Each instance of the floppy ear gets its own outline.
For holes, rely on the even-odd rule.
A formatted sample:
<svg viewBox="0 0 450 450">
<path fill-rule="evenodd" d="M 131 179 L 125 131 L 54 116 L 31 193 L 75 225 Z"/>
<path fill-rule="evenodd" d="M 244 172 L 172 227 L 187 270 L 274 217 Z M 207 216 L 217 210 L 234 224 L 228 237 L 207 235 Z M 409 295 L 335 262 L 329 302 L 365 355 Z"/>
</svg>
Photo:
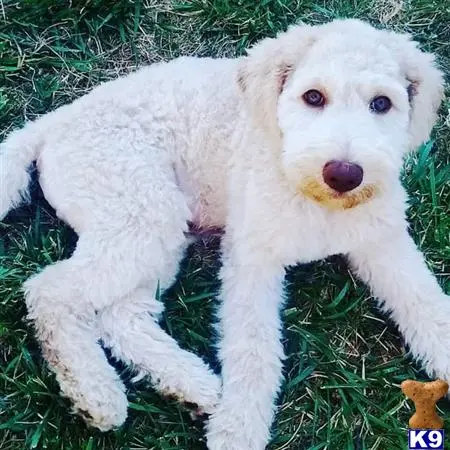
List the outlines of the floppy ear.
<svg viewBox="0 0 450 450">
<path fill-rule="evenodd" d="M 260 126 L 274 138 L 280 137 L 280 132 L 277 122 L 277 105 L 278 99 L 288 78 L 298 65 L 303 55 L 315 40 L 313 27 L 309 26 L 298 25 L 289 28 L 286 32 L 280 34 L 275 38 L 264 39 L 248 50 L 248 56 L 241 59 L 239 63 L 237 81 L 254 119 L 256 125 Z"/>
<path fill-rule="evenodd" d="M 409 35 L 400 35 L 396 34 L 397 50 L 401 64 L 401 68 L 408 83 L 408 94 L 411 106 L 410 123 L 410 150 L 415 150 L 424 142 L 428 140 L 430 133 L 437 118 L 437 111 L 443 98 L 444 91 L 443 86 L 444 81 L 442 73 L 435 65 L 435 59 L 432 54 L 423 52 L 417 47 L 417 43 L 413 42 Z"/>
</svg>

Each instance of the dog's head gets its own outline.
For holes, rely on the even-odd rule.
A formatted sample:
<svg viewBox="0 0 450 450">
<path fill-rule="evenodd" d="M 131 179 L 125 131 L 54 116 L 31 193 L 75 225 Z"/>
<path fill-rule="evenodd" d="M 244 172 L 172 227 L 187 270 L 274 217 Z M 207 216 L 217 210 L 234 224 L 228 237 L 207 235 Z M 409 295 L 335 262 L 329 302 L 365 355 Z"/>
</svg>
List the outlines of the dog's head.
<svg viewBox="0 0 450 450">
<path fill-rule="evenodd" d="M 435 67 L 433 56 L 419 50 L 409 36 L 376 29 L 358 20 L 337 20 L 321 26 L 294 26 L 274 39 L 265 39 L 249 50 L 249 55 L 241 60 L 237 80 L 257 126 L 262 128 L 280 153 L 283 170 L 296 191 L 332 209 L 347 209 L 368 201 L 375 196 L 389 191 L 389 187 L 397 182 L 404 155 L 428 139 L 443 93 L 441 72 Z"/>
</svg>

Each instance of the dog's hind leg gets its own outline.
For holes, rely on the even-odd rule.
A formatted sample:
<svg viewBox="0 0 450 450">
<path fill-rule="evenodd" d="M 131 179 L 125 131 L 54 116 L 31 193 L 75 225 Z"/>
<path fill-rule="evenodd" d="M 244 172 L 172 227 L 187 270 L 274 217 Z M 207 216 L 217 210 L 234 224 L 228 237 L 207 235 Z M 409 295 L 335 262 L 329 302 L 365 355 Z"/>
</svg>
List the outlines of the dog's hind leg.
<svg viewBox="0 0 450 450">
<path fill-rule="evenodd" d="M 205 411 L 210 411 L 217 402 L 220 389 L 220 380 L 197 355 L 181 349 L 174 340 L 158 326 L 157 317 L 163 306 L 154 298 L 159 282 L 164 289 L 174 280 L 187 240 L 181 230 L 165 240 L 163 235 L 154 240 L 148 235 L 136 233 L 139 227 L 135 226 L 131 229 L 123 229 L 121 233 L 105 238 L 105 231 L 81 235 L 76 250 L 71 258 L 48 267 L 25 282 L 26 301 L 30 317 L 33 321 L 46 360 L 55 374 L 63 394 L 73 402 L 75 411 L 80 413 L 90 425 L 106 430 L 122 424 L 126 418 L 127 402 L 123 385 L 115 371 L 108 363 L 105 355 L 98 342 L 101 338 L 116 357 L 133 364 L 141 371 L 149 375 L 157 388 L 166 394 L 174 395 L 187 402 L 195 403 Z M 146 280 L 149 273 L 155 276 L 153 281 Z M 167 234 L 174 231 L 167 225 Z"/>
<path fill-rule="evenodd" d="M 103 350 L 97 342 L 99 338 L 96 327 L 95 307 L 87 295 L 86 288 L 90 270 L 77 256 L 76 251 L 74 257 L 45 268 L 42 272 L 29 279 L 24 286 L 29 318 L 33 320 L 37 336 L 42 348 L 43 355 L 54 372 L 63 394 L 71 399 L 76 412 L 83 416 L 86 422 L 104 431 L 122 424 L 127 416 L 127 402 L 124 386 L 115 370 L 108 363 Z"/>
<path fill-rule="evenodd" d="M 72 224 L 82 205 L 83 225 L 75 252 L 70 259 L 55 264 L 29 280 L 25 286 L 30 318 L 34 320 L 38 336 L 50 366 L 55 372 L 63 393 L 73 401 L 75 408 L 83 414 L 91 424 L 103 430 L 122 424 L 126 416 L 126 400 L 122 383 L 108 362 L 96 340 L 102 339 L 116 357 L 132 363 L 142 371 L 149 374 L 159 389 L 210 410 L 218 398 L 220 387 L 219 378 L 211 372 L 201 358 L 181 349 L 172 338 L 158 326 L 156 315 L 163 307 L 154 299 L 158 284 L 164 289 L 173 282 L 188 242 L 185 234 L 190 213 L 182 193 L 170 177 L 170 172 L 161 170 L 150 174 L 144 169 L 124 174 L 123 178 L 134 182 L 120 186 L 120 196 L 113 193 L 103 200 L 100 187 L 96 189 L 95 203 L 89 208 L 66 193 L 71 202 L 57 204 L 60 213 Z M 62 192 L 52 188 L 53 199 Z M 64 210 L 64 205 L 71 205 L 71 209 Z M 129 157 L 128 168 L 134 161 Z"/>
<path fill-rule="evenodd" d="M 150 375 L 151 380 L 156 389 L 165 395 L 175 396 L 178 400 L 196 404 L 203 412 L 211 412 L 218 401 L 220 386 L 219 377 L 213 374 L 201 358 L 179 347 L 175 340 L 161 329 L 157 322 L 159 314 L 162 310 L 162 304 L 155 299 L 155 294 L 154 290 L 140 288 L 135 290 L 126 297 L 103 310 L 100 316 L 100 324 L 103 340 L 106 346 L 110 347 L 114 356 L 128 363 L 132 363 L 137 370 L 146 375 Z"/>
<path fill-rule="evenodd" d="M 162 305 L 155 297 L 158 287 L 163 290 L 169 287 L 174 281 L 188 242 L 186 234 L 191 212 L 171 170 L 155 170 L 151 166 L 143 172 L 139 184 L 134 183 L 135 189 L 126 189 L 122 198 L 123 208 L 114 212 L 113 221 L 124 224 L 115 232 L 114 238 L 103 238 L 105 245 L 104 253 L 114 255 L 99 270 L 106 275 L 110 295 L 114 295 L 114 302 L 105 302 L 99 313 L 99 327 L 104 345 L 110 348 L 115 357 L 133 365 L 143 373 L 149 375 L 156 388 L 165 394 L 173 395 L 184 401 L 197 404 L 203 410 L 210 411 L 217 401 L 220 389 L 220 380 L 207 366 L 200 357 L 180 348 L 173 338 L 163 331 L 158 324 L 158 315 L 163 309 Z M 113 225 L 107 222 L 102 229 L 107 229 Z M 131 288 L 124 292 L 124 283 Z M 123 219 L 117 216 L 123 214 Z M 111 275 L 112 270 L 117 275 Z"/>
</svg>

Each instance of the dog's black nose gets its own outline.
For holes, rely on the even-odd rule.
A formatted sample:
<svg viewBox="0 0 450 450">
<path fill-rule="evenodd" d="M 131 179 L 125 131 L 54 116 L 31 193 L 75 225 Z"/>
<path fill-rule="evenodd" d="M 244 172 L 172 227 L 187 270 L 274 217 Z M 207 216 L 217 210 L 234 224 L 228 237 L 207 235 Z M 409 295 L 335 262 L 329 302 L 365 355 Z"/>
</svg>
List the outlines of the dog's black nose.
<svg viewBox="0 0 450 450">
<path fill-rule="evenodd" d="M 361 184 L 363 177 L 363 170 L 359 165 L 345 161 L 330 161 L 323 167 L 323 178 L 326 184 L 335 190 L 341 193 L 351 191 Z"/>
</svg>

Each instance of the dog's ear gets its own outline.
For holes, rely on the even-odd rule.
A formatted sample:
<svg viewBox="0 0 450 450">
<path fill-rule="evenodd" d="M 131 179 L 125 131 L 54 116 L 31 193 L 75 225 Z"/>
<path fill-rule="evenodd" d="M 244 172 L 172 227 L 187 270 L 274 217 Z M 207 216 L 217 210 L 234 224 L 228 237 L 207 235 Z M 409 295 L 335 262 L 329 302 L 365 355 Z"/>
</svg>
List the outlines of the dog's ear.
<svg viewBox="0 0 450 450">
<path fill-rule="evenodd" d="M 248 56 L 241 58 L 238 69 L 237 81 L 240 89 L 252 114 L 256 124 L 276 138 L 280 133 L 277 122 L 277 105 L 278 99 L 290 75 L 298 65 L 303 55 L 315 40 L 314 27 L 299 25 L 290 27 L 286 32 L 280 34 L 275 38 L 264 39 L 248 50 Z"/>
<path fill-rule="evenodd" d="M 409 35 L 391 34 L 397 37 L 392 42 L 396 43 L 395 50 L 398 54 L 404 76 L 407 81 L 407 91 L 411 107 L 409 132 L 410 136 L 410 150 L 415 150 L 423 143 L 428 140 L 430 133 L 437 118 L 437 111 L 443 98 L 444 89 L 443 88 L 444 81 L 442 73 L 436 66 L 434 55 L 421 51 Z"/>
</svg>

